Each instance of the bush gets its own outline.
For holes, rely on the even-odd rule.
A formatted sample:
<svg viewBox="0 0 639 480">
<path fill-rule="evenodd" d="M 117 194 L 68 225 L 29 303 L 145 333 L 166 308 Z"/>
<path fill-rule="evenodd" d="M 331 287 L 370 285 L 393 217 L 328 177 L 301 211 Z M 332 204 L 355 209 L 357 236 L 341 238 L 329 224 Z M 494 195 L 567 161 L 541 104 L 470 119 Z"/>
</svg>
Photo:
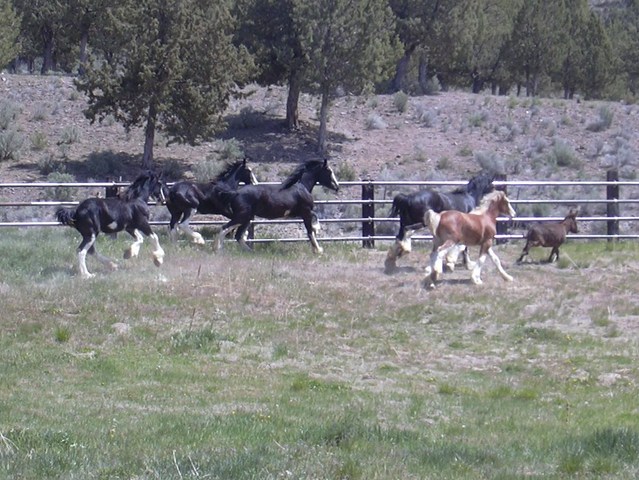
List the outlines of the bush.
<svg viewBox="0 0 639 480">
<path fill-rule="evenodd" d="M 0 101 L 0 130 L 6 130 L 13 125 L 17 117 L 19 110 L 17 106 L 11 102 L 4 100 Z"/>
<path fill-rule="evenodd" d="M 10 130 L 0 131 L 0 161 L 11 160 L 18 160 L 20 156 L 20 149 L 22 148 L 23 142 L 22 136 L 14 129 L 8 129 Z"/>
<path fill-rule="evenodd" d="M 63 129 L 62 133 L 62 137 L 60 141 L 60 144 L 70 145 L 76 143 L 79 139 L 80 134 L 78 128 L 73 125 Z"/>
<path fill-rule="evenodd" d="M 31 141 L 31 150 L 36 151 L 40 151 L 45 150 L 48 146 L 48 141 L 45 133 L 37 131 L 32 134 L 30 139 Z"/>
<path fill-rule="evenodd" d="M 73 194 L 72 196 L 73 188 L 62 186 L 48 187 L 45 192 L 46 197 L 50 200 L 67 201 L 73 200 Z M 52 172 L 47 177 L 47 181 L 53 183 L 71 183 L 75 182 L 75 177 L 71 174 L 59 172 Z"/>
<path fill-rule="evenodd" d="M 397 110 L 401 113 L 405 113 L 408 108 L 408 103 L 409 97 L 404 91 L 400 91 L 394 94 L 393 101 L 394 105 Z"/>
<path fill-rule="evenodd" d="M 428 127 L 432 127 L 435 125 L 438 113 L 436 110 L 429 109 L 422 105 L 419 105 L 417 109 L 417 115 L 418 119 L 424 126 Z"/>
<path fill-rule="evenodd" d="M 595 121 L 587 126 L 587 130 L 594 132 L 599 132 L 603 131 L 607 129 L 611 126 L 614 116 L 614 112 L 606 104 L 600 107 L 598 112 L 599 118 Z"/>
<path fill-rule="evenodd" d="M 49 175 L 50 173 L 63 171 L 63 166 L 60 162 L 56 160 L 54 155 L 50 153 L 47 153 L 37 161 L 39 172 L 44 175 Z"/>
<path fill-rule="evenodd" d="M 99 179 L 116 176 L 122 171 L 122 164 L 125 163 L 126 157 L 121 154 L 117 154 L 109 150 L 110 151 L 97 152 L 93 152 L 89 155 L 85 164 L 88 172 L 89 176 Z"/>
<path fill-rule="evenodd" d="M 566 167 L 577 166 L 579 163 L 573 148 L 562 140 L 556 140 L 549 155 L 549 159 L 551 163 L 560 167 Z"/>
<path fill-rule="evenodd" d="M 372 113 L 367 117 L 366 122 L 366 129 L 371 130 L 384 129 L 388 126 L 380 115 L 375 113 Z"/>
<path fill-rule="evenodd" d="M 497 174 L 501 175 L 506 174 L 506 168 L 504 159 L 495 153 L 481 152 L 475 152 L 475 159 L 483 170 L 488 173 Z"/>
</svg>

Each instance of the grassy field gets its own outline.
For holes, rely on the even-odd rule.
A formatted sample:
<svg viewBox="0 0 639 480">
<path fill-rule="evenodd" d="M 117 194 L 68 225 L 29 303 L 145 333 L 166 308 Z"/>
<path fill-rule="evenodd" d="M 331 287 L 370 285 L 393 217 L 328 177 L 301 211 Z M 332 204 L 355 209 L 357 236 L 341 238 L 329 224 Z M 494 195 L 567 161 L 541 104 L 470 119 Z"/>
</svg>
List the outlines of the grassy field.
<svg viewBox="0 0 639 480">
<path fill-rule="evenodd" d="M 549 252 L 533 249 L 531 263 L 514 265 L 522 244 L 501 245 L 495 249 L 515 281 L 507 284 L 487 265 L 482 286 L 471 285 L 466 270 L 449 274 L 434 292 L 423 288 L 421 276 L 427 245 L 401 260 L 401 272 L 391 276 L 382 274 L 386 244 L 376 250 L 326 243 L 324 255 L 315 258 L 307 244 L 258 246 L 253 254 L 242 253 L 232 243 L 220 254 L 213 254 L 210 246 L 172 245 L 161 235 L 167 254 L 163 268 L 153 267 L 148 242 L 142 247 L 141 258 L 120 262 L 118 272 L 107 272 L 91 256 L 87 261 L 96 278 L 83 282 L 75 273 L 75 248 L 80 238 L 71 228 L 0 230 L 0 477 L 31 479 L 389 479 L 636 478 L 639 474 L 639 406 L 636 387 L 639 380 L 639 245 L 569 242 L 559 265 L 539 263 Z M 115 241 L 99 238 L 100 252 L 119 258 L 130 241 L 123 234 Z"/>
</svg>

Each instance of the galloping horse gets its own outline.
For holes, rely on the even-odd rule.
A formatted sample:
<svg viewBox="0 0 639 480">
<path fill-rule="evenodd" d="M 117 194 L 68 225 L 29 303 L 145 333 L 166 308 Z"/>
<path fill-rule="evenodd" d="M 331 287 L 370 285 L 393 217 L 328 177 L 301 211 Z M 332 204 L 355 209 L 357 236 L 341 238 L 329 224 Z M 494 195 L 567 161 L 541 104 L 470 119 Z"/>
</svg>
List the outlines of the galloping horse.
<svg viewBox="0 0 639 480">
<path fill-rule="evenodd" d="M 501 214 L 515 217 L 515 213 L 504 191 L 494 191 L 484 197 L 479 207 L 468 213 L 456 211 L 445 211 L 438 213 L 430 209 L 425 216 L 424 221 L 433 234 L 433 247 L 430 259 L 430 287 L 434 287 L 435 283 L 443 271 L 443 259 L 449 257 L 453 250 L 467 246 L 480 246 L 479 257 L 472 271 L 471 279 L 476 284 L 481 284 L 481 269 L 488 255 L 505 281 L 513 281 L 512 277 L 505 272 L 498 258 L 492 249 L 493 240 L 495 236 L 497 217 Z"/>
<path fill-rule="evenodd" d="M 120 197 L 108 198 L 89 198 L 81 202 L 75 209 L 59 208 L 56 212 L 57 219 L 61 224 L 73 227 L 82 235 L 78 256 L 79 272 L 82 278 L 90 278 L 95 276 L 88 271 L 86 264 L 86 257 L 87 253 L 96 255 L 97 259 L 112 270 L 117 270 L 117 264 L 110 259 L 98 253 L 95 247 L 95 241 L 100 232 L 107 233 L 113 233 L 125 230 L 136 240 L 124 253 L 125 259 L 137 256 L 144 239 L 143 234 L 150 238 L 154 247 L 152 253 L 155 265 L 159 267 L 163 262 L 164 252 L 159 243 L 157 235 L 153 232 L 149 224 L 149 209 L 147 204 L 149 197 L 154 196 L 158 202 L 164 201 L 161 179 L 153 172 L 149 171 L 139 176 Z"/>
<path fill-rule="evenodd" d="M 474 177 L 463 187 L 458 188 L 450 192 L 439 192 L 429 189 L 407 194 L 399 194 L 394 198 L 390 216 L 400 215 L 400 224 L 395 243 L 389 249 L 385 263 L 385 272 L 390 273 L 395 270 L 397 258 L 409 253 L 411 249 L 411 237 L 416 229 L 416 225 L 422 223 L 428 209 L 438 212 L 446 210 L 457 210 L 463 212 L 469 212 L 479 204 L 482 197 L 493 190 L 493 175 L 481 174 Z"/>
<path fill-rule="evenodd" d="M 244 235 L 252 219 L 256 216 L 268 219 L 272 219 L 288 217 L 302 219 L 312 246 L 316 253 L 322 253 L 322 249 L 317 242 L 316 233 L 319 229 L 319 223 L 316 215 L 313 210 L 314 206 L 312 191 L 316 183 L 335 191 L 339 191 L 339 184 L 332 170 L 328 165 L 326 160 L 311 160 L 298 166 L 292 174 L 280 185 L 248 185 L 235 191 L 226 191 L 221 193 L 222 198 L 229 201 L 232 214 L 230 221 L 225 224 L 217 237 L 215 245 L 216 250 L 221 249 L 225 238 L 228 233 L 237 228 L 235 238 L 244 249 L 251 250 L 244 240 Z"/>
<path fill-rule="evenodd" d="M 189 236 L 194 244 L 205 244 L 204 240 L 200 233 L 192 231 L 189 224 L 191 216 L 194 210 L 201 214 L 219 214 L 230 218 L 232 214 L 229 205 L 222 200 L 220 192 L 224 190 L 236 190 L 240 183 L 251 184 L 257 184 L 257 181 L 250 167 L 247 166 L 247 159 L 230 164 L 209 183 L 196 183 L 185 181 L 175 183 L 168 191 L 166 205 L 171 215 L 169 227 L 170 238 L 174 242 L 177 238 L 177 233 L 179 229 Z"/>
<path fill-rule="evenodd" d="M 578 228 L 576 218 L 578 213 L 578 209 L 571 209 L 562 222 L 544 223 L 540 223 L 531 225 L 526 234 L 526 243 L 520 257 L 518 258 L 517 263 L 521 263 L 528 254 L 531 247 L 541 246 L 542 247 L 551 247 L 551 252 L 547 261 L 552 264 L 553 260 L 559 261 L 559 248 L 565 241 L 568 233 L 578 233 Z"/>
</svg>

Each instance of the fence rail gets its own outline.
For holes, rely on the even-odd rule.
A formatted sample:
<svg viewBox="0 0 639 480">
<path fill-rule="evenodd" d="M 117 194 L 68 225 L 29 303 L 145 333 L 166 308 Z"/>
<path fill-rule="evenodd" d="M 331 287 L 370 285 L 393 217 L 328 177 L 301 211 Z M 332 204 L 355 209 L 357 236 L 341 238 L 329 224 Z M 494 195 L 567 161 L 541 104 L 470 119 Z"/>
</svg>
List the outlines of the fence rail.
<svg viewBox="0 0 639 480">
<path fill-rule="evenodd" d="M 580 224 L 604 222 L 606 226 L 606 233 L 589 232 L 584 234 L 572 234 L 568 238 L 581 239 L 604 239 L 611 240 L 639 238 L 639 215 L 639 181 L 620 181 L 615 170 L 607 172 L 607 180 L 567 181 L 514 181 L 502 180 L 494 182 L 496 187 L 507 190 L 514 205 L 561 207 L 567 205 L 595 206 L 600 205 L 606 209 L 605 214 L 597 215 L 582 215 L 578 217 Z M 316 201 L 318 210 L 337 207 L 344 209 L 354 206 L 361 207 L 361 216 L 339 214 L 320 219 L 323 224 L 342 226 L 359 224 L 361 235 L 348 234 L 341 231 L 320 237 L 321 241 L 340 242 L 361 242 L 366 247 L 373 247 L 376 242 L 393 241 L 394 237 L 386 229 L 384 234 L 375 233 L 384 225 L 399 223 L 398 219 L 387 216 L 393 194 L 397 188 L 414 190 L 424 188 L 456 187 L 465 185 L 467 181 L 387 181 L 366 180 L 341 182 L 342 190 L 350 193 L 342 198 L 320 199 Z M 125 182 L 80 182 L 72 183 L 34 182 L 30 183 L 0 183 L 0 199 L 10 196 L 5 194 L 6 190 L 63 188 L 78 189 L 91 189 L 94 193 L 99 189 L 105 189 L 105 196 L 111 196 L 114 189 L 130 185 Z M 498 218 L 498 240 L 522 238 L 526 224 L 541 221 L 560 221 L 564 216 L 528 216 L 515 217 L 520 233 L 513 233 L 513 222 L 506 218 Z M 53 207 L 78 205 L 78 201 L 35 200 L 31 201 L 8 201 L 0 201 L 0 219 L 7 220 L 7 209 L 26 207 L 47 209 Z M 566 187 L 581 188 L 588 196 L 583 195 L 572 198 L 553 198 L 550 194 L 543 198 L 522 197 L 522 193 L 534 188 L 543 190 Z M 61 226 L 57 222 L 44 220 L 51 217 L 51 211 L 45 211 L 42 217 L 19 221 L 0 221 L 0 227 L 50 227 Z M 304 236 L 277 238 L 268 236 L 268 227 L 259 238 L 248 238 L 253 243 L 308 241 Z M 297 219 L 263 220 L 258 218 L 252 222 L 253 227 L 272 226 L 300 223 Z M 192 226 L 219 226 L 226 222 L 220 219 L 196 219 L 191 221 Z M 166 226 L 169 222 L 156 220 L 151 223 L 156 226 Z M 415 239 L 430 239 L 430 235 L 415 235 Z M 621 206 L 628 211 L 621 213 Z M 384 198 L 375 198 L 377 194 Z"/>
</svg>

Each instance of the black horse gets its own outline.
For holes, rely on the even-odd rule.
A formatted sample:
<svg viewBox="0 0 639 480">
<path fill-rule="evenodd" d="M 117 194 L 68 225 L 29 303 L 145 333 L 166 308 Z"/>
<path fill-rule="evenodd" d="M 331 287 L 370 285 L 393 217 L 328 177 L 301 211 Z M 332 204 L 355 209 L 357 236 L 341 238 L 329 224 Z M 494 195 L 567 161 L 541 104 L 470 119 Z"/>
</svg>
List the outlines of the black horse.
<svg viewBox="0 0 639 480">
<path fill-rule="evenodd" d="M 197 244 L 205 244 L 201 234 L 192 230 L 189 224 L 191 216 L 194 210 L 201 214 L 214 214 L 223 215 L 230 219 L 232 214 L 228 203 L 223 201 L 220 191 L 236 190 L 240 183 L 251 184 L 257 184 L 257 181 L 251 169 L 247 164 L 247 160 L 245 159 L 230 164 L 213 180 L 207 183 L 194 183 L 187 181 L 176 182 L 168 191 L 166 205 L 171 215 L 169 227 L 170 238 L 174 242 L 177 238 L 177 231 L 181 230 L 185 233 Z"/>
<path fill-rule="evenodd" d="M 109 198 L 89 198 L 83 201 L 75 208 L 59 208 L 56 212 L 57 220 L 64 225 L 74 227 L 82 236 L 82 241 L 79 247 L 78 259 L 80 275 L 84 278 L 90 278 L 95 276 L 88 271 L 86 264 L 86 257 L 87 253 L 96 255 L 97 259 L 112 270 L 117 269 L 117 264 L 110 259 L 98 253 L 95 247 L 95 241 L 100 232 L 107 233 L 114 233 L 124 230 L 134 237 L 135 241 L 124 254 L 125 259 L 137 256 L 144 238 L 143 234 L 151 239 L 154 249 L 152 253 L 155 265 L 160 266 L 163 262 L 164 252 L 159 243 L 157 235 L 153 232 L 149 224 L 149 214 L 148 200 L 152 195 L 159 202 L 164 200 L 161 178 L 153 172 L 149 171 L 142 174 L 119 197 Z"/>
<path fill-rule="evenodd" d="M 394 197 L 390 217 L 399 215 L 400 225 L 395 242 L 388 252 L 385 264 L 386 273 L 396 270 L 396 259 L 411 252 L 411 236 L 415 230 L 424 226 L 424 216 L 428 209 L 439 213 L 445 210 L 455 210 L 467 213 L 480 204 L 481 198 L 494 189 L 493 183 L 494 177 L 486 174 L 481 174 L 474 177 L 464 186 L 449 192 L 440 192 L 430 189 L 422 190 L 408 194 L 399 194 Z"/>
<path fill-rule="evenodd" d="M 326 160 L 312 160 L 298 166 L 292 174 L 280 185 L 248 185 L 235 191 L 228 190 L 221 195 L 230 201 L 231 210 L 233 214 L 229 222 L 224 225 L 216 240 L 215 249 L 221 249 L 225 238 L 228 233 L 236 229 L 235 239 L 246 249 L 250 250 L 245 241 L 244 237 L 251 220 L 256 216 L 268 219 L 273 219 L 286 217 L 299 218 L 303 220 L 309 239 L 315 252 L 319 254 L 323 251 L 316 240 L 316 233 L 319 229 L 319 223 L 316 215 L 313 210 L 314 206 L 314 200 L 311 192 L 316 183 L 338 192 L 339 185 L 332 170 L 328 165 Z"/>
</svg>

